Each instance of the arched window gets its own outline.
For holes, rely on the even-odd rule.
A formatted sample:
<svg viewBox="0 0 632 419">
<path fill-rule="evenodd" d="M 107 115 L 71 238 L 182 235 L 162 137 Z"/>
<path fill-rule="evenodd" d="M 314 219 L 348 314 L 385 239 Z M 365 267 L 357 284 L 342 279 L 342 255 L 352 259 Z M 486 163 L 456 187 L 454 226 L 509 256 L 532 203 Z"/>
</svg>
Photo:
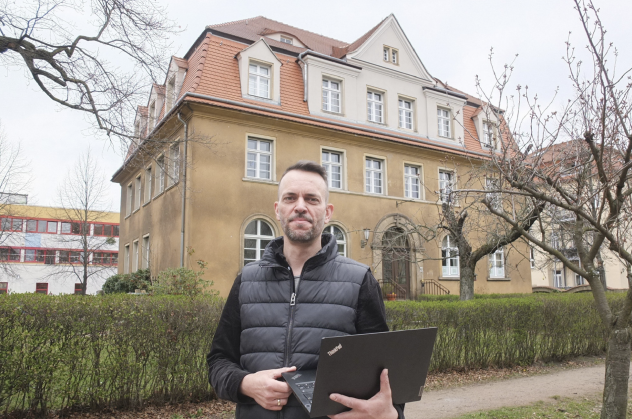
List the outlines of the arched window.
<svg viewBox="0 0 632 419">
<path fill-rule="evenodd" d="M 458 249 L 455 244 L 454 239 L 450 236 L 446 236 L 442 242 L 442 276 L 447 277 L 452 277 L 459 276 L 459 264 Z"/>
<path fill-rule="evenodd" d="M 244 232 L 244 265 L 262 258 L 264 250 L 269 242 L 274 239 L 274 233 L 272 228 L 266 221 L 259 219 L 255 219 L 248 224 Z"/>
<path fill-rule="evenodd" d="M 324 232 L 331 234 L 336 237 L 336 239 L 338 246 L 338 254 L 345 257 L 347 256 L 346 248 L 347 250 L 346 241 L 346 237 L 342 229 L 335 225 L 332 225 L 325 227 Z"/>
</svg>

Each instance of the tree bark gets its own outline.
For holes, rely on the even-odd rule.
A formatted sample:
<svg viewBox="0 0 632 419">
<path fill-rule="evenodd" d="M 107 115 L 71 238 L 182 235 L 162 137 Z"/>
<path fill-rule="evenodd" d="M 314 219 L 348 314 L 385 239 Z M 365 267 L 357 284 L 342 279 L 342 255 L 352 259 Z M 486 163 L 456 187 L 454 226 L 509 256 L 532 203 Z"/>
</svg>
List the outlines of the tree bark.
<svg viewBox="0 0 632 419">
<path fill-rule="evenodd" d="M 470 267 L 470 264 L 461 264 L 462 268 L 460 274 L 460 300 L 462 301 L 473 300 L 474 296 L 475 265 Z"/>
<path fill-rule="evenodd" d="M 603 405 L 601 413 L 601 419 L 625 419 L 626 417 L 628 390 L 628 379 L 630 371 L 631 340 L 631 332 L 629 328 L 621 328 L 612 330 L 609 337 L 607 350 L 606 361 L 605 383 L 603 397 Z"/>
</svg>

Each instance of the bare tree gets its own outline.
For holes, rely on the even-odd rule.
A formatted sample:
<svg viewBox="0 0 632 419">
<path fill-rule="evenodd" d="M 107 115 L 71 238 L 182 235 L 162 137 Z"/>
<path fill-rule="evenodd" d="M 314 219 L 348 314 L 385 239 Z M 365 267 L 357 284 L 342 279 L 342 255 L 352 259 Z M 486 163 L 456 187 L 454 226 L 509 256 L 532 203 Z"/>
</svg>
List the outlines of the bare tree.
<svg viewBox="0 0 632 419">
<path fill-rule="evenodd" d="M 105 175 L 99 168 L 89 149 L 77 162 L 74 168 L 69 171 L 59 190 L 58 199 L 64 215 L 68 222 L 62 224 L 62 233 L 59 237 L 60 246 L 68 250 L 59 250 L 59 263 L 50 266 L 51 271 L 49 277 L 63 278 L 74 277 L 82 288 L 81 293 L 85 294 L 89 280 L 103 277 L 111 273 L 113 265 L 116 261 L 113 257 L 112 246 L 116 243 L 114 236 L 119 235 L 108 224 L 103 224 L 106 213 L 105 209 L 108 204 L 104 198 L 106 190 L 104 181 Z M 109 226 L 110 231 L 104 231 Z"/>
<path fill-rule="evenodd" d="M 133 134 L 133 120 L 137 103 L 143 99 L 151 83 L 163 83 L 169 48 L 168 38 L 177 31 L 175 24 L 168 19 L 164 10 L 156 2 L 148 0 L 95 0 L 87 3 L 73 0 L 0 0 L 0 64 L 5 65 L 16 65 L 24 68 L 46 96 L 61 106 L 91 114 L 95 127 L 122 141 L 121 147 L 124 152 Z"/>
<path fill-rule="evenodd" d="M 508 186 L 504 192 L 533 202 L 545 202 L 546 207 L 530 231 L 522 227 L 506 212 L 500 211 L 487 200 L 486 205 L 491 212 L 514 228 L 534 245 L 586 280 L 590 285 L 597 309 L 607 334 L 606 372 L 601 418 L 626 418 L 632 335 L 632 240 L 630 233 L 632 226 L 632 185 L 630 179 L 632 164 L 632 94 L 632 68 L 620 72 L 616 67 L 618 51 L 606 39 L 606 31 L 599 17 L 599 11 L 591 1 L 573 0 L 587 40 L 585 53 L 589 59 L 579 60 L 569 40 L 565 58 L 575 95 L 563 109 L 556 109 L 538 103 L 537 98 L 519 89 L 519 99 L 524 101 L 527 109 L 522 118 L 516 114 L 510 134 L 515 141 L 509 151 L 491 157 L 496 169 Z M 601 275 L 604 251 L 611 251 L 627 265 L 628 290 L 623 305 L 614 307 L 608 299 Z M 501 93 L 507 85 L 508 78 L 496 77 L 496 89 Z M 560 246 L 559 240 L 566 240 L 571 246 Z"/>
</svg>

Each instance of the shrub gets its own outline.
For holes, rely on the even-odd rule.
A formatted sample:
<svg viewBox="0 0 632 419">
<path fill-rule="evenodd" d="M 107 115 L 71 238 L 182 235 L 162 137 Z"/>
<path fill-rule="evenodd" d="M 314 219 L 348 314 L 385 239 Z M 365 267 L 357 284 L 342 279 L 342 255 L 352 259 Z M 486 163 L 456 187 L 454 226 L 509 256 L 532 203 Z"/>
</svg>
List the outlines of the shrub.
<svg viewBox="0 0 632 419">
<path fill-rule="evenodd" d="M 200 268 L 199 272 L 191 269 L 182 267 L 180 268 L 170 268 L 160 272 L 150 287 L 152 294 L 159 295 L 176 295 L 197 296 L 205 293 L 209 294 L 218 295 L 217 291 L 209 289 L 213 285 L 213 281 L 209 281 L 202 278 L 207 263 L 200 260 L 196 262 Z"/>
<path fill-rule="evenodd" d="M 103 286 L 103 290 L 104 294 L 127 293 L 133 293 L 137 289 L 148 290 L 151 284 L 150 269 L 142 269 L 130 274 L 117 274 L 112 276 L 106 280 Z"/>
</svg>

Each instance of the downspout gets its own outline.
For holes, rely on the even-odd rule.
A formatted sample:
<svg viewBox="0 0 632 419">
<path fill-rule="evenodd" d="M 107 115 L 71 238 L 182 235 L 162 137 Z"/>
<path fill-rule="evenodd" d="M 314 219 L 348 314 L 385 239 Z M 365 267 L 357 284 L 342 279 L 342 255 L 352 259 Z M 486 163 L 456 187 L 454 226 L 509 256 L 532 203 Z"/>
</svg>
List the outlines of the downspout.
<svg viewBox="0 0 632 419">
<path fill-rule="evenodd" d="M 303 71 L 304 93 L 304 102 L 307 102 L 308 98 L 307 78 L 308 74 L 307 75 L 308 70 L 307 65 L 303 59 L 302 57 L 309 52 L 311 52 L 312 51 L 308 49 L 298 55 L 298 60 L 303 63 Z"/>
<path fill-rule="evenodd" d="M 181 226 L 180 249 L 180 267 L 184 267 L 184 255 L 185 251 L 184 247 L 185 227 L 186 194 L 187 185 L 186 180 L 187 169 L 188 135 L 188 123 L 182 119 L 181 115 L 181 111 L 178 111 L 177 116 L 178 120 L 184 125 L 184 144 L 182 176 L 182 185 L 181 220 Z"/>
</svg>

